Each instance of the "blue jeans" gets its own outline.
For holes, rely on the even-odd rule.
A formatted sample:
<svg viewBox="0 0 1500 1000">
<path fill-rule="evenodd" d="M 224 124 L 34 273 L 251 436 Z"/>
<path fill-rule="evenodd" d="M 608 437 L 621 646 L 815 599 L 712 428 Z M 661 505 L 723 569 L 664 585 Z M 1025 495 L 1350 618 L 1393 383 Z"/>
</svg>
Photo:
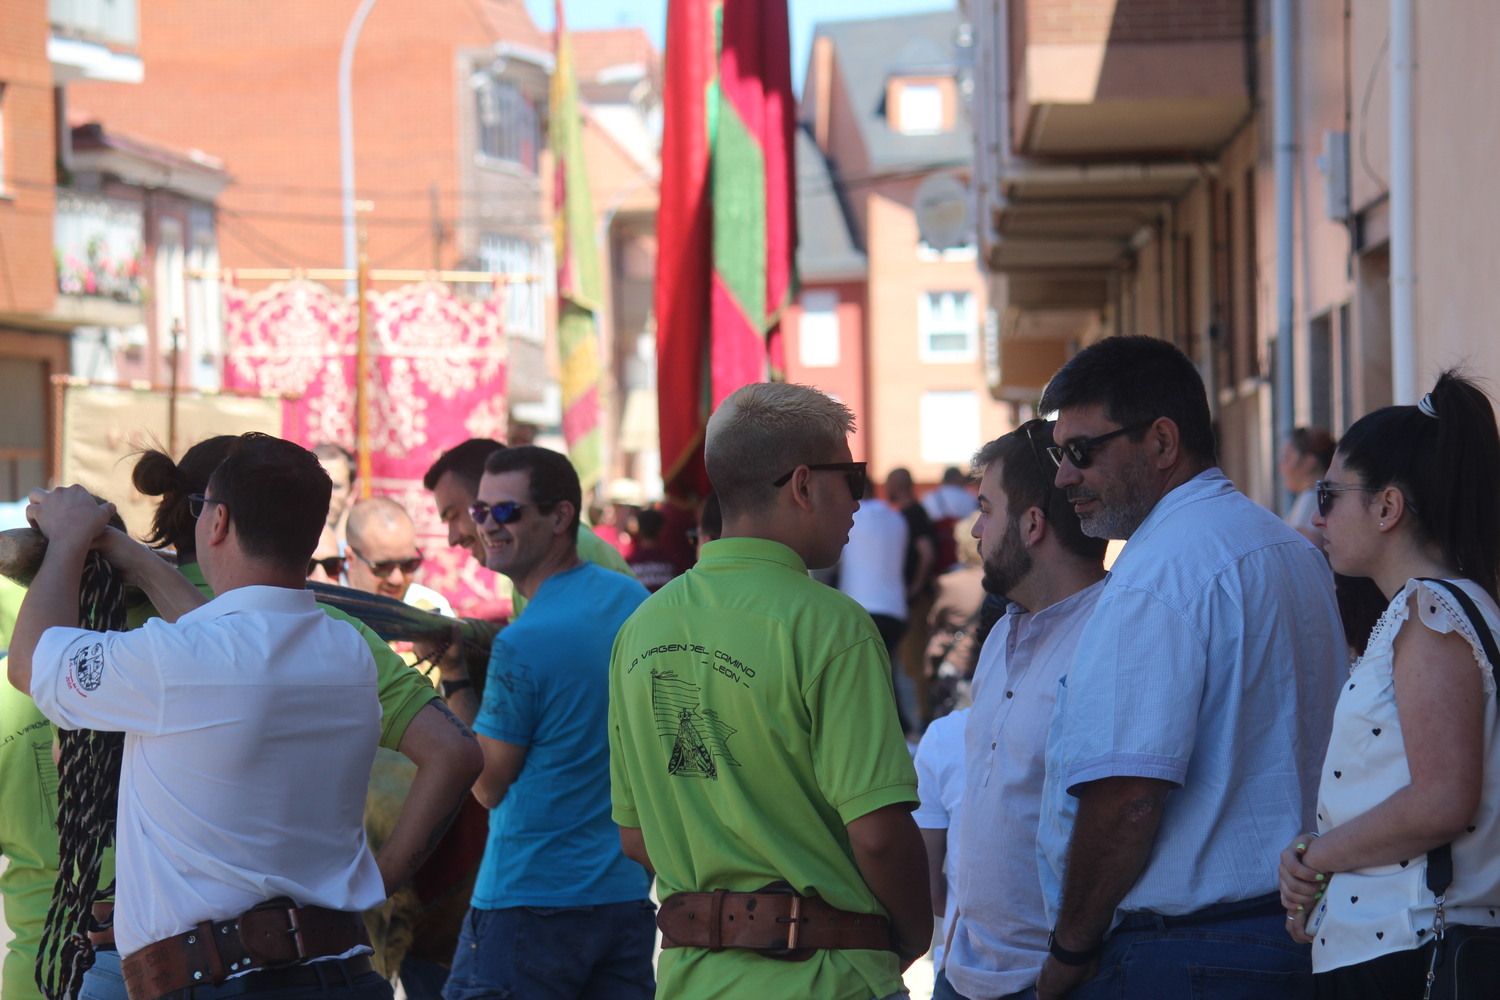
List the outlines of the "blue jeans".
<svg viewBox="0 0 1500 1000">
<path fill-rule="evenodd" d="M 94 964 L 84 975 L 79 991 L 79 1000 L 127 1000 L 127 993 L 121 969 L 121 957 L 117 950 L 111 949 L 96 950 Z"/>
<path fill-rule="evenodd" d="M 443 997 L 452 1000 L 651 1000 L 656 989 L 652 961 L 656 930 L 654 906 L 648 899 L 630 902 L 573 908 L 520 907 L 491 910 L 471 908 L 465 918 Z"/>
<path fill-rule="evenodd" d="M 283 1000 L 391 1000 L 392 990 L 389 984 L 374 971 L 351 980 L 333 963 L 316 963 L 311 967 L 327 972 L 320 984 L 272 990 L 254 989 L 255 975 L 228 980 L 218 986 L 201 986 L 178 991 L 168 995 L 178 1000 L 211 1000 L 230 997 L 279 998 Z M 77 1000 L 127 1000 L 127 993 L 121 969 L 121 957 L 117 950 L 96 950 L 95 963 L 85 974 Z"/>
<path fill-rule="evenodd" d="M 948 979 L 943 971 L 939 970 L 936 975 L 932 1000 L 971 1000 L 958 992 Z M 1034 986 L 999 998 L 995 1000 L 1035 1000 L 1036 995 Z M 972 1000 L 990 1000 L 990 998 L 972 998 Z"/>
<path fill-rule="evenodd" d="M 1071 993 L 1070 1000 L 1309 1000 L 1314 996 L 1309 946 L 1296 944 L 1286 934 L 1284 912 L 1243 916 L 1229 916 L 1191 925 L 1167 925 L 1167 920 L 1141 915 L 1130 917 L 1107 941 L 1100 958 L 1098 975 Z M 1155 926 L 1140 926 L 1154 920 Z"/>
<path fill-rule="evenodd" d="M 407 955 L 402 961 L 399 971 L 398 978 L 408 1000 L 440 1000 L 448 975 L 448 969 L 437 963 Z"/>
</svg>

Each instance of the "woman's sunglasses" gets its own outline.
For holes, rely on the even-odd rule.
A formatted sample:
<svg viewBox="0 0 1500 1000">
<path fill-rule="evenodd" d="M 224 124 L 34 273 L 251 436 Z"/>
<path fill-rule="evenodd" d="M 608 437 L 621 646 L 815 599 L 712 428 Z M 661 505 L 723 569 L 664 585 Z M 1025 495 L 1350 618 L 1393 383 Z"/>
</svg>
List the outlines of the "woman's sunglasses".
<svg viewBox="0 0 1500 1000">
<path fill-rule="evenodd" d="M 310 559 L 307 572 L 309 576 L 320 567 L 330 579 L 337 579 L 343 571 L 344 557 L 335 555 L 327 557 Z"/>
<path fill-rule="evenodd" d="M 1316 501 L 1316 505 L 1319 515 L 1326 518 L 1332 510 L 1335 499 L 1339 494 L 1353 492 L 1379 492 L 1375 488 L 1351 485 L 1336 484 L 1320 480 L 1314 485 Z"/>
</svg>

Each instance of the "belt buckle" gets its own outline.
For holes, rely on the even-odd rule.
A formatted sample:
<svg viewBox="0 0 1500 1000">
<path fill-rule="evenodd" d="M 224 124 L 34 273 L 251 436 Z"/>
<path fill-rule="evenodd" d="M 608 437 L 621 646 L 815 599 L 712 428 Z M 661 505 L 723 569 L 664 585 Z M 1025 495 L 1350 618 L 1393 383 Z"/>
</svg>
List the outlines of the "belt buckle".
<svg viewBox="0 0 1500 1000">
<path fill-rule="evenodd" d="M 258 907 L 243 914 L 235 923 L 244 952 L 254 965 L 266 969 L 282 968 L 295 965 L 309 957 L 297 907 L 293 905 L 271 907 L 267 906 Z M 286 958 L 279 948 L 275 949 L 279 954 L 270 955 L 260 947 L 262 941 L 270 943 L 283 934 L 291 939 L 294 954 Z M 267 928 L 261 921 L 274 918 L 278 914 L 286 920 L 286 927 L 271 926 Z"/>
<path fill-rule="evenodd" d="M 801 914 L 803 899 L 787 882 L 777 882 L 756 891 L 765 894 L 787 895 L 791 896 L 789 916 L 785 917 L 777 917 L 775 922 L 787 924 L 786 944 L 782 947 L 759 950 L 758 953 L 766 957 L 782 961 L 803 961 L 812 956 L 814 950 L 800 947 L 800 926 L 804 919 Z"/>
</svg>

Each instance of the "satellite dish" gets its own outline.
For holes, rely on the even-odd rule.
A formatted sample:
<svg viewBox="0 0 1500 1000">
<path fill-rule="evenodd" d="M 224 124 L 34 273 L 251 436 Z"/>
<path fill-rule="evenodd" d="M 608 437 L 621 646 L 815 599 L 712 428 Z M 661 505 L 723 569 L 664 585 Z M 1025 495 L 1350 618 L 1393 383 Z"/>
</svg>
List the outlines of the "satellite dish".
<svg viewBox="0 0 1500 1000">
<path fill-rule="evenodd" d="M 915 196 L 914 209 L 920 236 L 927 245 L 936 250 L 945 250 L 974 245 L 976 237 L 972 199 L 967 185 L 955 174 L 943 173 L 929 176 L 919 186 Z"/>
</svg>

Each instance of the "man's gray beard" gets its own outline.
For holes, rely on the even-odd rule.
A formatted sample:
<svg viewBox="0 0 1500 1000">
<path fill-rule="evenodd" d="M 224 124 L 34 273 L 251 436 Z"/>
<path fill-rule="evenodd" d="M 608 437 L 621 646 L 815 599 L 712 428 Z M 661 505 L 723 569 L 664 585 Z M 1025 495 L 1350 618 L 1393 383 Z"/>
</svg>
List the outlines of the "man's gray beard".
<svg viewBox="0 0 1500 1000">
<path fill-rule="evenodd" d="M 1080 526 L 1083 534 L 1092 538 L 1108 540 L 1128 540 L 1144 521 L 1154 507 L 1154 502 L 1140 510 L 1137 505 L 1122 508 L 1101 508 L 1098 512 L 1087 518 L 1080 517 Z"/>
</svg>

